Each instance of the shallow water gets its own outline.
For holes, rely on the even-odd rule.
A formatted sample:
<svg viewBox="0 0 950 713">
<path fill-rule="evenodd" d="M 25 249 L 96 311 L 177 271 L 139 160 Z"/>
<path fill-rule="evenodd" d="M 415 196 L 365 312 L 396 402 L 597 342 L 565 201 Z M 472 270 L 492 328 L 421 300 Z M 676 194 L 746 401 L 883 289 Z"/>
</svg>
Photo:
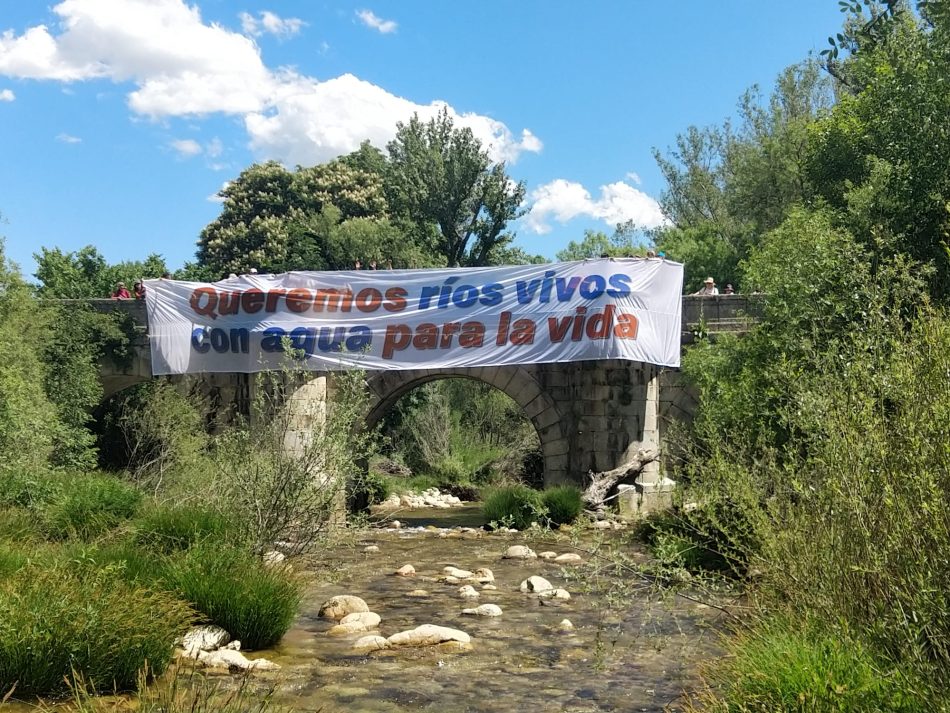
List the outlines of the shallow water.
<svg viewBox="0 0 950 713">
<path fill-rule="evenodd" d="M 448 510 L 402 511 L 394 515 L 405 525 L 403 530 L 368 529 L 323 555 L 293 626 L 275 649 L 248 654 L 279 662 L 281 671 L 253 674 L 249 681 L 252 690 L 278 684 L 275 703 L 300 711 L 393 713 L 411 711 L 500 713 L 527 709 L 540 712 L 657 711 L 678 709 L 684 692 L 697 683 L 699 663 L 718 654 L 716 629 L 721 622 L 716 610 L 673 596 L 658 596 L 647 588 L 607 591 L 592 573 L 603 560 L 589 553 L 613 544 L 635 560 L 646 560 L 646 553 L 621 532 L 584 531 L 575 541 L 565 533 L 464 533 L 458 530 L 440 533 L 433 528 L 472 527 L 482 524 L 477 506 Z M 435 647 L 394 649 L 355 655 L 350 646 L 359 637 L 373 632 L 385 636 L 428 623 L 460 629 L 473 637 L 470 652 L 448 651 Z M 378 631 L 337 638 L 325 634 L 335 622 L 317 617 L 321 604 L 336 594 L 360 595 L 382 619 Z M 483 566 L 493 570 L 497 591 L 480 591 L 480 599 L 473 602 L 458 597 L 458 586 L 437 582 L 448 564 L 473 571 Z M 573 568 L 542 560 L 503 560 L 501 554 L 512 544 L 526 544 L 536 551 L 577 552 L 587 561 Z M 571 591 L 571 600 L 559 606 L 543 605 L 537 598 L 519 591 L 521 581 L 535 574 Z M 495 602 L 503 609 L 502 617 L 490 618 L 461 615 L 461 609 Z M 239 685 L 242 676 L 208 670 L 206 674 L 228 688 Z M 408 562 L 418 571 L 414 577 L 397 577 L 391 573 Z M 566 634 L 557 627 L 567 617 L 575 630 Z M 424 599 L 406 596 L 415 588 L 430 592 Z M 9 704 L 12 713 L 31 711 L 32 706 Z M 363 552 L 371 543 L 381 548 L 379 554 Z M 408 527 L 432 527 L 421 533 Z"/>
<path fill-rule="evenodd" d="M 350 546 L 336 549 L 318 572 L 295 624 L 276 649 L 259 653 L 281 664 L 279 701 L 302 711 L 452 711 L 505 712 L 528 708 L 539 711 L 657 711 L 676 706 L 684 690 L 695 684 L 699 662 L 716 654 L 716 611 L 679 598 L 651 596 L 647 591 L 624 598 L 620 607 L 609 609 L 606 592 L 584 592 L 584 585 L 571 570 L 544 560 L 503 560 L 500 555 L 512 544 L 527 544 L 537 551 L 552 550 L 560 553 L 593 549 L 605 538 L 618 538 L 619 533 L 586 533 L 573 548 L 567 535 L 445 533 L 371 530 Z M 359 635 L 332 639 L 324 633 L 335 623 L 316 616 L 321 604 L 337 593 L 361 596 L 382 619 L 378 633 L 385 636 L 429 622 L 463 630 L 472 636 L 472 651 L 448 652 L 435 648 L 386 650 L 358 656 L 349 648 Z M 488 566 L 494 573 L 498 590 L 482 592 L 474 604 L 458 597 L 458 586 L 436 582 L 447 564 L 470 570 Z M 477 525 L 477 509 L 461 508 L 448 511 L 400 512 L 397 517 L 406 525 Z M 540 575 L 572 592 L 572 600 L 560 606 L 542 606 L 538 598 L 519 592 L 519 584 L 530 575 Z M 461 609 L 485 603 L 497 603 L 505 613 L 499 618 L 464 616 Z M 408 562 L 418 571 L 415 577 L 396 577 L 391 573 Z M 561 633 L 557 624 L 566 617 L 576 626 L 572 633 Z M 407 597 L 409 591 L 422 588 L 431 594 L 424 598 Z M 362 552 L 369 543 L 380 547 L 379 554 Z M 584 564 L 575 573 L 590 572 L 591 564 Z"/>
</svg>

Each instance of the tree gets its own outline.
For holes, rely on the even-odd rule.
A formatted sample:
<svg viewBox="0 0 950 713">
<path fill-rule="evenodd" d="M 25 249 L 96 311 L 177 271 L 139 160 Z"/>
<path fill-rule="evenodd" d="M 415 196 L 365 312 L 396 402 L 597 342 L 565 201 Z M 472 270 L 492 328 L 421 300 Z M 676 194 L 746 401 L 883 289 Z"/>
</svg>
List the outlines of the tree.
<svg viewBox="0 0 950 713">
<path fill-rule="evenodd" d="M 586 230 L 583 238 L 580 242 L 570 241 L 567 246 L 556 254 L 556 260 L 561 261 L 572 261 L 596 258 L 606 255 L 610 257 L 626 257 L 646 254 L 646 246 L 634 242 L 634 237 L 636 233 L 631 231 L 628 226 L 621 224 L 610 237 L 601 231 Z"/>
<path fill-rule="evenodd" d="M 130 288 L 137 279 L 159 278 L 168 270 L 162 256 L 152 253 L 143 261 L 124 261 L 110 266 L 96 248 L 90 245 L 73 252 L 64 252 L 58 248 L 43 248 L 33 255 L 37 263 L 37 271 L 33 274 L 40 282 L 38 293 L 42 298 L 59 299 L 107 298 L 114 290 L 117 282 L 122 281 Z"/>
<path fill-rule="evenodd" d="M 660 203 L 673 226 L 658 229 L 653 237 L 658 249 L 679 260 L 691 260 L 710 267 L 707 273 L 737 283 L 742 275 L 739 266 L 764 234 L 779 226 L 795 205 L 812 203 L 814 192 L 807 171 L 809 128 L 816 118 L 829 109 L 833 100 L 830 83 L 815 60 L 788 67 L 779 76 L 770 98 L 764 103 L 756 87 L 745 93 L 739 103 L 739 123 L 725 122 L 722 126 L 702 129 L 693 126 L 677 137 L 676 147 L 665 156 L 656 150 L 654 154 L 668 185 Z"/>
<path fill-rule="evenodd" d="M 390 205 L 397 214 L 405 217 L 415 227 L 418 238 L 434 240 L 434 248 L 449 266 L 488 265 L 493 250 L 509 244 L 514 237 L 505 231 L 507 223 L 523 215 L 524 183 L 515 183 L 507 176 L 504 163 L 492 164 L 486 151 L 468 128 L 456 128 L 447 111 L 443 111 L 436 117 L 425 123 L 415 114 L 407 124 L 398 123 L 396 137 L 388 144 L 389 160 L 387 183 Z"/>
<path fill-rule="evenodd" d="M 220 192 L 224 202 L 221 214 L 201 232 L 196 266 L 190 266 L 187 273 L 203 279 L 219 279 L 232 272 L 243 273 L 252 268 L 265 272 L 351 268 L 357 259 L 366 261 L 378 256 L 378 261 L 391 260 L 403 266 L 429 263 L 389 219 L 389 210 L 378 165 L 372 170 L 364 170 L 361 166 L 373 167 L 378 151 L 367 144 L 361 150 L 346 157 L 313 167 L 298 167 L 291 172 L 275 161 L 252 165 Z M 342 250 L 355 229 L 363 238 L 350 246 L 359 251 Z M 343 227 L 356 220 L 359 228 Z"/>
</svg>

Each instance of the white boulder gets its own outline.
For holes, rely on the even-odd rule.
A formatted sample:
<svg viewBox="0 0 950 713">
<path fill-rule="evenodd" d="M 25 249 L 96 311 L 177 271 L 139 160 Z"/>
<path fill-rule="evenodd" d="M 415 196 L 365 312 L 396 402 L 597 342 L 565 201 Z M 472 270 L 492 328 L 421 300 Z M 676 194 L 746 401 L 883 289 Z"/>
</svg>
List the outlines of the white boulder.
<svg viewBox="0 0 950 713">
<path fill-rule="evenodd" d="M 320 617 L 339 620 L 349 614 L 357 612 L 368 612 L 369 608 L 364 600 L 358 597 L 350 595 L 339 595 L 333 597 L 322 605 L 318 613 Z"/>
<path fill-rule="evenodd" d="M 492 604 L 484 604 L 474 608 L 463 609 L 461 613 L 464 615 L 471 615 L 489 617 L 497 617 L 502 615 L 502 610 L 498 605 Z"/>
<path fill-rule="evenodd" d="M 419 626 L 414 629 L 397 633 L 388 638 L 389 643 L 394 646 L 419 646 L 434 645 L 451 641 L 467 644 L 471 642 L 471 637 L 465 632 L 447 627 L 429 624 Z"/>
</svg>

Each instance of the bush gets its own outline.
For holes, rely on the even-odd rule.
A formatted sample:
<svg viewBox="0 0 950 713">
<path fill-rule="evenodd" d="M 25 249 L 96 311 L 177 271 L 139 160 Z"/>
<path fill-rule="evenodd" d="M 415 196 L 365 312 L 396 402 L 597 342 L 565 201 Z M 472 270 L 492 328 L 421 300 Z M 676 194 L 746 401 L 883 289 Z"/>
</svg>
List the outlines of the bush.
<svg viewBox="0 0 950 713">
<path fill-rule="evenodd" d="M 302 582 L 285 567 L 268 567 L 258 558 L 244 550 L 229 546 L 201 542 L 191 549 L 172 558 L 169 562 L 166 577 L 168 586 L 172 587 L 210 622 L 223 627 L 246 648 L 253 649 L 265 648 L 277 642 L 289 628 L 295 616 L 302 594 Z"/>
<path fill-rule="evenodd" d="M 214 509 L 202 506 L 183 506 L 163 505 L 147 511 L 137 518 L 134 524 L 134 541 L 140 545 L 156 551 L 168 553 L 187 549 L 197 543 L 209 538 L 234 540 L 238 535 L 239 530 L 236 524 L 225 515 Z"/>
<path fill-rule="evenodd" d="M 561 485 L 544 490 L 541 494 L 543 506 L 547 509 L 547 519 L 551 525 L 569 524 L 575 521 L 583 509 L 582 493 L 577 487 L 568 485 Z"/>
<path fill-rule="evenodd" d="M 0 506 L 34 507 L 44 504 L 54 497 L 56 490 L 56 482 L 50 475 L 41 471 L 16 469 L 6 469 L 0 468 Z"/>
<path fill-rule="evenodd" d="M 74 671 L 98 691 L 134 689 L 139 673 L 147 666 L 153 674 L 161 674 L 171 660 L 174 640 L 191 621 L 191 612 L 187 606 L 168 593 L 152 591 L 126 582 L 112 569 L 92 571 L 62 565 L 43 569 L 26 566 L 12 575 L 0 579 L 0 692 L 14 689 L 18 697 L 64 693 Z"/>
<path fill-rule="evenodd" d="M 73 536 L 88 540 L 105 533 L 136 514 L 142 499 L 141 493 L 133 487 L 107 476 L 82 476 L 65 483 L 62 491 L 43 510 L 42 517 L 48 534 L 53 538 L 62 539 Z"/>
<path fill-rule="evenodd" d="M 482 508 L 484 516 L 487 522 L 520 529 L 526 529 L 533 523 L 540 521 L 546 516 L 546 510 L 542 502 L 541 494 L 537 491 L 522 485 L 512 485 L 488 489 Z"/>
<path fill-rule="evenodd" d="M 865 646 L 841 633 L 819 632 L 806 624 L 778 619 L 747 632 L 741 633 L 727 641 L 727 655 L 719 659 L 707 670 L 709 688 L 700 698 L 705 711 L 800 711 L 804 713 L 832 711 L 861 713 L 934 710 L 941 709 L 934 701 L 927 702 L 905 692 L 906 683 L 897 672 L 884 672 Z"/>
</svg>

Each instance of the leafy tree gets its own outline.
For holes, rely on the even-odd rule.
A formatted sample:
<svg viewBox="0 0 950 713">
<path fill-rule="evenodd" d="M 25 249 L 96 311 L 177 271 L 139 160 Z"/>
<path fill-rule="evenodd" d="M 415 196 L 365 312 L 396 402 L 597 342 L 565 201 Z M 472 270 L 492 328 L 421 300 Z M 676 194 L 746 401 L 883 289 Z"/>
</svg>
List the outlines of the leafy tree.
<svg viewBox="0 0 950 713">
<path fill-rule="evenodd" d="M 675 149 L 664 155 L 655 150 L 654 154 L 668 185 L 660 201 L 673 226 L 658 229 L 653 237 L 657 247 L 675 259 L 692 262 L 722 281 L 740 282 L 739 263 L 747 256 L 763 234 L 779 226 L 794 206 L 812 202 L 814 192 L 807 176 L 809 125 L 832 105 L 831 87 L 817 62 L 811 61 L 787 68 L 779 77 L 770 98 L 764 103 L 757 88 L 750 89 L 740 100 L 738 125 L 727 122 L 720 127 L 701 128 L 691 127 L 677 138 Z M 702 273 L 694 268 L 686 281 L 691 284 Z"/>
<path fill-rule="evenodd" d="M 950 294 L 950 260 L 946 248 L 950 231 L 950 137 L 947 117 L 950 110 L 950 88 L 945 78 L 950 75 L 950 15 L 940 12 L 938 3 L 926 3 L 921 19 L 904 10 L 879 26 L 873 39 L 865 36 L 851 44 L 852 54 L 845 60 L 836 60 L 837 75 L 846 77 L 850 91 L 829 114 L 810 127 L 806 174 L 822 198 L 838 211 L 844 225 L 884 259 L 902 252 L 936 267 L 933 293 L 945 300 Z"/>
<path fill-rule="evenodd" d="M 37 271 L 33 274 L 40 282 L 38 293 L 42 298 L 69 299 L 101 298 L 110 296 L 119 280 L 124 282 L 130 290 L 135 280 L 161 277 L 167 270 L 166 264 L 160 255 L 152 253 L 143 261 L 124 261 L 110 266 L 96 248 L 90 245 L 75 252 L 64 252 L 58 248 L 43 248 L 33 255 L 37 263 Z"/>
<path fill-rule="evenodd" d="M 6 261 L 2 244 L 0 242 L 0 470 L 27 469 L 40 469 L 45 468 L 52 453 L 58 420 L 55 408 L 47 398 L 44 386 L 48 368 L 36 343 L 51 336 L 49 316 L 35 302 L 30 287 L 25 283 L 16 267 Z"/>
<path fill-rule="evenodd" d="M 611 237 L 600 231 L 586 230 L 583 238 L 580 242 L 570 241 L 567 246 L 556 254 L 557 261 L 573 261 L 596 258 L 606 255 L 613 257 L 626 257 L 645 254 L 646 250 L 645 245 L 634 243 L 634 233 L 622 225 L 619 225 Z"/>
<path fill-rule="evenodd" d="M 387 186 L 390 204 L 398 215 L 406 217 L 415 228 L 419 239 L 433 240 L 433 246 L 449 266 L 488 265 L 493 250 L 508 245 L 514 237 L 504 231 L 508 223 L 523 215 L 524 183 L 515 184 L 508 176 L 503 163 L 493 164 L 481 144 L 468 128 L 456 128 L 446 110 L 426 123 L 416 115 L 406 124 L 398 124 L 396 136 L 388 145 L 389 159 Z"/>
</svg>

